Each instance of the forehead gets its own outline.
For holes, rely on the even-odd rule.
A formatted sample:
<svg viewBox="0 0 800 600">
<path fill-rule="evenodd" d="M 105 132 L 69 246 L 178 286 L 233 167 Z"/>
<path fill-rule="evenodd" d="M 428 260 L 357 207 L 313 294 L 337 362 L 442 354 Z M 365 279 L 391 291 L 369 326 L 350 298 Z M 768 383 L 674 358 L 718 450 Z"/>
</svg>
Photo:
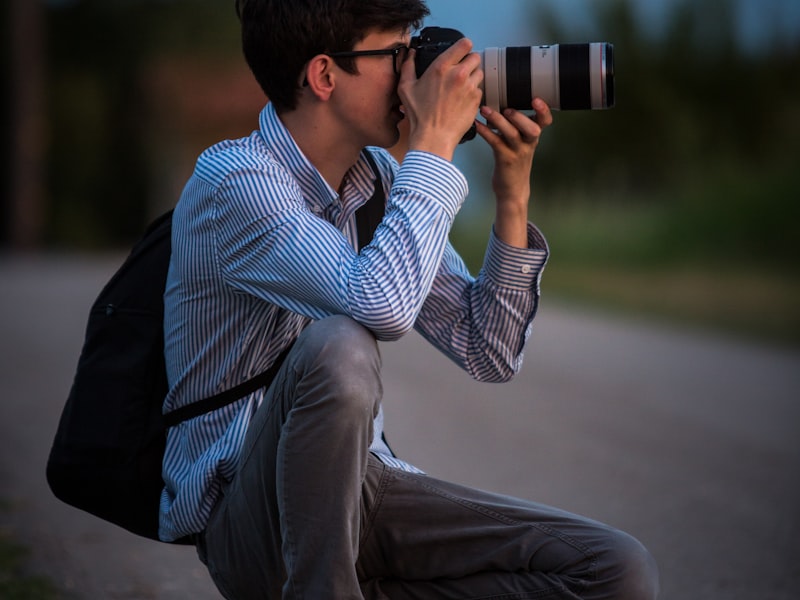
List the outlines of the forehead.
<svg viewBox="0 0 800 600">
<path fill-rule="evenodd" d="M 403 29 L 383 30 L 369 30 L 362 40 L 355 44 L 354 49 L 373 49 L 388 48 L 400 45 L 408 45 L 410 41 L 410 31 L 406 28 Z"/>
</svg>

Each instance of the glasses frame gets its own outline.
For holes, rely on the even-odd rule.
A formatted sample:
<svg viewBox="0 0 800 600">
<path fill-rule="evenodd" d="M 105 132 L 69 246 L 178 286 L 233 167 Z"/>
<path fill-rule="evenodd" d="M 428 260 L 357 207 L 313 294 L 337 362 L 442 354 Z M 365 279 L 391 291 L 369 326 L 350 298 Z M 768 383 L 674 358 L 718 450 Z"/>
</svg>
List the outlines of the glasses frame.
<svg viewBox="0 0 800 600">
<path fill-rule="evenodd" d="M 410 49 L 410 46 L 398 46 L 393 48 L 366 50 L 360 50 L 326 53 L 326 56 L 333 58 L 354 58 L 364 56 L 392 56 L 394 73 L 399 75 L 403 63 L 407 57 Z M 403 61 L 398 61 L 401 55 L 403 56 Z"/>
</svg>

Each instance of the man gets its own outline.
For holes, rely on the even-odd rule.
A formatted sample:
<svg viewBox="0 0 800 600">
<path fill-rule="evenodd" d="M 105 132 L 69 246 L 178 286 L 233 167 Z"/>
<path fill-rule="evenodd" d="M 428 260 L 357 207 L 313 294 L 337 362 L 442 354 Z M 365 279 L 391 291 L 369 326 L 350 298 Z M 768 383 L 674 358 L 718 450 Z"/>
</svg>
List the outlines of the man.
<svg viewBox="0 0 800 600">
<path fill-rule="evenodd" d="M 446 238 L 467 191 L 466 181 L 450 161 L 460 138 L 475 120 L 481 97 L 481 62 L 465 38 L 446 50 L 418 80 L 408 35 L 428 13 L 423 0 L 239 0 L 244 54 L 270 101 L 260 115 L 259 129 L 247 138 L 219 143 L 202 154 L 173 215 L 173 250 L 166 294 L 165 339 L 170 389 L 166 411 L 234 386 L 283 360 L 272 384 L 226 407 L 170 429 L 165 459 L 160 534 L 167 541 L 194 534 L 200 555 L 225 598 L 608 598 L 645 600 L 656 596 L 653 561 L 637 541 L 611 528 L 548 507 L 468 489 L 431 478 L 394 456 L 384 441 L 378 340 L 393 341 L 414 328 L 478 381 L 505 381 L 519 369 L 523 348 L 538 302 L 538 281 L 548 253 L 543 237 L 527 220 L 531 163 L 541 132 L 552 120 L 547 105 L 534 100 L 535 119 L 513 110 L 500 114 L 484 108 L 478 132 L 493 150 L 496 215 L 483 269 L 473 279 Z M 355 211 L 376 193 L 385 195 L 385 213 L 371 240 L 358 238 Z M 400 166 L 382 149 L 397 143 L 400 120 L 408 120 L 408 150 Z"/>
</svg>

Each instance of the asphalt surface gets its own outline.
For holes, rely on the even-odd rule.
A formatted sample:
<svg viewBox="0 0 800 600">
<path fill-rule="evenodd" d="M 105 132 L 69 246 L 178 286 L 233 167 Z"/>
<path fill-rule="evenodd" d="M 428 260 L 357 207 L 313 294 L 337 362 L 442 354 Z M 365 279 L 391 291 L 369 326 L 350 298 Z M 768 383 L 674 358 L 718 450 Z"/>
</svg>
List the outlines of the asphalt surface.
<svg viewBox="0 0 800 600">
<path fill-rule="evenodd" d="M 503 385 L 475 384 L 415 335 L 383 347 L 388 437 L 396 452 L 435 476 L 552 504 L 611 523 L 635 535 L 649 547 L 662 569 L 662 600 L 795 600 L 800 597 L 800 352 L 749 344 L 672 327 L 570 310 L 545 296 L 526 351 L 526 364 L 516 381 Z M 170 546 L 139 538 L 53 499 L 44 478 L 45 461 L 79 353 L 88 306 L 121 257 L 0 257 L 0 529 L 31 548 L 30 570 L 49 577 L 72 599 L 220 599 L 192 548 Z"/>
</svg>

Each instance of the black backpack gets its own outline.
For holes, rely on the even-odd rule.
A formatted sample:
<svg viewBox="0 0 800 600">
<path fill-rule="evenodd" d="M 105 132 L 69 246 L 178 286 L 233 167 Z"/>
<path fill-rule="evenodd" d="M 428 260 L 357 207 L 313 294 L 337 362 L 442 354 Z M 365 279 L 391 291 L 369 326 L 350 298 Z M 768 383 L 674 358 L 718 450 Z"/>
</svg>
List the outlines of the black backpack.
<svg viewBox="0 0 800 600">
<path fill-rule="evenodd" d="M 172 210 L 151 223 L 121 266 L 104 287 L 90 309 L 85 337 L 76 372 L 59 424 L 47 463 L 47 481 L 54 494 L 63 501 L 144 537 L 157 540 L 160 497 L 163 489 L 162 464 L 168 427 L 227 405 L 271 383 L 288 350 L 265 372 L 231 389 L 163 415 L 163 402 L 168 391 L 163 346 L 164 292 L 171 251 Z M 359 239 L 369 241 L 384 212 L 385 197 L 376 165 L 368 151 L 366 155 L 377 176 L 376 190 L 372 197 L 356 214 Z"/>
</svg>

